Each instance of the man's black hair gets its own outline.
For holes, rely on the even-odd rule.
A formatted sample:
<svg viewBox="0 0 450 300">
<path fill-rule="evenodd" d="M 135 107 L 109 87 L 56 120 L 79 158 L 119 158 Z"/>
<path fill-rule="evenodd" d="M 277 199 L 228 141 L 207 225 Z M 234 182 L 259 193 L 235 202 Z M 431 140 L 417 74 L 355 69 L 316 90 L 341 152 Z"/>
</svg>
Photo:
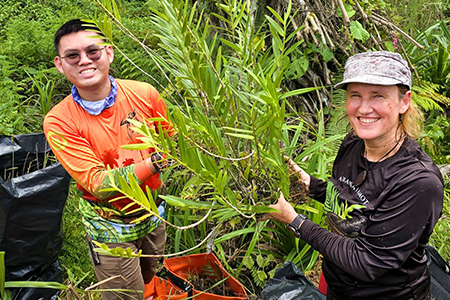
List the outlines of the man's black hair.
<svg viewBox="0 0 450 300">
<path fill-rule="evenodd" d="M 96 31 L 98 34 L 104 37 L 100 30 L 95 24 L 91 23 L 78 19 L 74 19 L 67 22 L 60 27 L 55 34 L 54 39 L 54 44 L 57 55 L 59 55 L 59 44 L 62 37 L 69 34 L 81 31 L 90 30 Z"/>
</svg>

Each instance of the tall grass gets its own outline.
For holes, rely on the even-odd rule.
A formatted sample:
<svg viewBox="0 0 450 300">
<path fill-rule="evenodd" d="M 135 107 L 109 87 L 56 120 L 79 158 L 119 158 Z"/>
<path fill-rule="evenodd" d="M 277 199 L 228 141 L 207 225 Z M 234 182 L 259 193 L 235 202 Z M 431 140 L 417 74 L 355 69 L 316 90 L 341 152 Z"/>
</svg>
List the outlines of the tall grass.
<svg viewBox="0 0 450 300">
<path fill-rule="evenodd" d="M 78 208 L 79 196 L 77 194 L 75 185 L 72 185 L 69 194 L 63 213 L 62 226 L 64 234 L 64 238 L 60 256 L 60 261 L 63 268 L 67 275 L 68 282 L 79 288 L 86 288 L 97 281 L 94 272 L 92 264 L 89 257 L 89 250 L 86 238 L 85 230 L 81 220 L 82 220 L 81 214 Z"/>
<path fill-rule="evenodd" d="M 446 0 L 434 0 L 436 1 L 418 0 L 413 1 L 407 0 L 394 0 L 388 2 L 393 11 L 393 15 L 397 16 L 400 27 L 406 32 L 413 36 L 435 23 L 437 20 L 445 18 L 443 10 L 445 6 Z"/>
</svg>

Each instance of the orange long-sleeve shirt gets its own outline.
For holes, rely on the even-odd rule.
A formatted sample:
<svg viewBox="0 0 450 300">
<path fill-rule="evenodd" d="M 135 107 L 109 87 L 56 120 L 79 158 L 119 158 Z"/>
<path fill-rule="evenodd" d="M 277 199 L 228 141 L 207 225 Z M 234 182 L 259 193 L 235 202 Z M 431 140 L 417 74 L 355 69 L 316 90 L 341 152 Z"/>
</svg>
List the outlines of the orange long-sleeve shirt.
<svg viewBox="0 0 450 300">
<path fill-rule="evenodd" d="M 145 164 L 145 159 L 153 149 L 141 151 L 121 149 L 122 145 L 139 143 L 138 134 L 134 132 L 128 120 L 132 119 L 156 126 L 147 120 L 154 117 L 161 117 L 166 118 L 166 104 L 160 97 L 159 93 L 149 84 L 133 81 L 116 79 L 118 86 L 117 98 L 114 104 L 96 116 L 90 115 L 74 101 L 72 95 L 68 96 L 47 114 L 44 121 L 44 131 L 54 153 L 60 162 L 77 183 L 84 199 L 109 206 L 106 200 L 114 196 L 109 192 L 100 191 L 108 186 L 107 165 L 119 174 L 125 175 L 130 172 L 142 183 L 141 187 L 148 186 L 152 189 L 157 189 L 161 185 L 158 175 L 153 175 Z M 129 203 L 130 199 L 122 199 L 111 203 L 117 208 L 122 208 Z M 163 129 L 171 130 L 168 122 L 162 122 Z"/>
</svg>

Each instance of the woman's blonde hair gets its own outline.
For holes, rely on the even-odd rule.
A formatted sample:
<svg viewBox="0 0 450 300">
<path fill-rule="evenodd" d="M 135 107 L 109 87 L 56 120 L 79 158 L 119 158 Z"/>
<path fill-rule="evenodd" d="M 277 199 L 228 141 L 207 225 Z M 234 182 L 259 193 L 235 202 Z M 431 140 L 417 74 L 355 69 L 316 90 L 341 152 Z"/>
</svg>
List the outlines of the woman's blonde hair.
<svg viewBox="0 0 450 300">
<path fill-rule="evenodd" d="M 419 138 L 419 136 L 423 128 L 423 114 L 420 108 L 416 105 L 414 101 L 412 101 L 407 111 L 399 116 L 400 123 L 399 124 L 400 128 L 411 137 L 415 139 Z M 401 85 L 397 85 L 399 92 L 399 99 L 403 99 L 408 91 L 408 87 Z"/>
</svg>

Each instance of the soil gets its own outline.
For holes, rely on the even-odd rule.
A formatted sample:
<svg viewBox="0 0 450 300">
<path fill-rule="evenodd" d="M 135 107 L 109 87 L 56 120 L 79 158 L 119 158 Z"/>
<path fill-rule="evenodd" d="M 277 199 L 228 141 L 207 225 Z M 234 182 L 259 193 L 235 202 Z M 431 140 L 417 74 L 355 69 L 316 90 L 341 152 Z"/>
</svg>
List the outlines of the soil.
<svg viewBox="0 0 450 300">
<path fill-rule="evenodd" d="M 289 190 L 291 202 L 294 204 L 302 204 L 306 202 L 307 200 L 307 191 L 306 186 L 300 178 L 298 174 L 294 172 L 293 172 L 289 174 L 290 184 Z"/>
<path fill-rule="evenodd" d="M 217 272 L 211 273 L 211 271 L 204 270 L 206 271 L 199 274 L 190 274 L 187 279 L 194 287 L 197 290 L 217 295 L 232 297 L 238 296 L 234 291 L 229 285 L 227 280 L 223 280 L 223 278 Z M 205 268 L 212 269 L 210 266 L 205 266 Z"/>
<path fill-rule="evenodd" d="M 303 272 L 305 275 L 317 288 L 320 280 L 321 269 L 322 263 L 322 258 L 319 254 L 319 257 L 316 262 L 312 270 Z"/>
<path fill-rule="evenodd" d="M 205 291 L 212 294 L 232 297 L 237 295 L 236 294 L 232 289 L 227 283 L 227 281 L 221 282 L 223 283 L 218 284 L 218 279 L 210 277 L 204 277 L 196 276 L 195 280 L 188 280 L 193 284 L 194 288 L 200 291 Z"/>
</svg>

